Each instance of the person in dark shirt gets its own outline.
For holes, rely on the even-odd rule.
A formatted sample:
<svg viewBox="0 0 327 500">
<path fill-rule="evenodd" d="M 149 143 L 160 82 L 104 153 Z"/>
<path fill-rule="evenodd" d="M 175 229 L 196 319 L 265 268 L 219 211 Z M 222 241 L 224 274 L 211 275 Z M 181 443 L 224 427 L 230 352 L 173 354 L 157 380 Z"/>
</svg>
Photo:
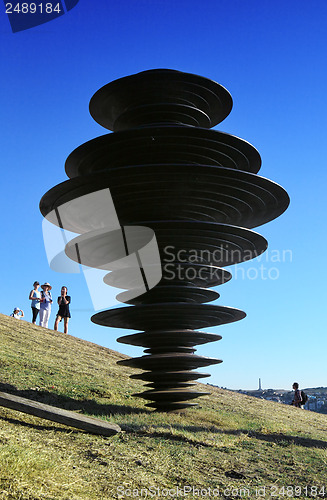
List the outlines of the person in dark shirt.
<svg viewBox="0 0 327 500">
<path fill-rule="evenodd" d="M 301 392 L 299 389 L 299 384 L 296 382 L 294 382 L 292 388 L 293 386 L 294 394 L 294 398 L 292 402 L 292 405 L 296 406 L 294 407 L 302 408 L 302 397 Z"/>
<path fill-rule="evenodd" d="M 71 318 L 69 307 L 71 301 L 71 297 L 67 295 L 68 288 L 64 285 L 61 289 L 61 294 L 58 298 L 57 300 L 59 307 L 54 326 L 54 330 L 57 331 L 59 322 L 63 319 L 64 321 L 64 333 L 67 334 L 68 332 L 68 323 L 70 316 Z"/>
</svg>

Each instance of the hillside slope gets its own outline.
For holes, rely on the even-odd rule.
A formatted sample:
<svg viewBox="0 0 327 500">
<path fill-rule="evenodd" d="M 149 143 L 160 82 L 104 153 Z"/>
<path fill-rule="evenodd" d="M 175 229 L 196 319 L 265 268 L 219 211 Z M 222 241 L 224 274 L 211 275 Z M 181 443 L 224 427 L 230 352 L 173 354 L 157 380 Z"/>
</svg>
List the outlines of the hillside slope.
<svg viewBox="0 0 327 500">
<path fill-rule="evenodd" d="M 211 387 L 212 395 L 201 398 L 200 408 L 172 414 L 156 413 L 145 409 L 143 401 L 131 396 L 135 392 L 140 392 L 142 384 L 127 377 L 134 370 L 116 366 L 116 360 L 126 358 L 122 354 L 79 339 L 0 315 L 0 331 L 1 339 L 0 362 L 1 371 L 0 390 L 64 408 L 106 419 L 119 424 L 124 431 L 110 438 L 93 435 L 51 422 L 0 407 L 0 499 L 31 500 L 103 500 L 119 498 L 158 498 L 178 496 L 188 498 L 258 498 L 260 493 L 267 498 L 298 498 L 327 497 L 326 465 L 327 461 L 327 416 L 304 411 L 291 407 Z"/>
</svg>

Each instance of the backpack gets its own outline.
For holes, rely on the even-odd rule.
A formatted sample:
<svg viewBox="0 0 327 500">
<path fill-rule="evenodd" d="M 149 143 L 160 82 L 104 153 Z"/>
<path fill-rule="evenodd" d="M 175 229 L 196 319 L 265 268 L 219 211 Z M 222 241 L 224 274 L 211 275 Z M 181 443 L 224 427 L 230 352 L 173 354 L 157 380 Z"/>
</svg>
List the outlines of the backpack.
<svg viewBox="0 0 327 500">
<path fill-rule="evenodd" d="M 301 405 L 305 405 L 308 400 L 308 396 L 305 394 L 303 390 L 301 390 L 301 396 L 302 400 Z"/>
</svg>

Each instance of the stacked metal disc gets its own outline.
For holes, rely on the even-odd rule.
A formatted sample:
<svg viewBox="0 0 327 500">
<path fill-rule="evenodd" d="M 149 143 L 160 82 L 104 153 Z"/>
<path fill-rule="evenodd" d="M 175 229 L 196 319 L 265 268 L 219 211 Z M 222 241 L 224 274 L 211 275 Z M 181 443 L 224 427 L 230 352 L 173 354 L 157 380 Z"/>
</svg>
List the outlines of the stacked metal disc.
<svg viewBox="0 0 327 500">
<path fill-rule="evenodd" d="M 119 342 L 145 347 L 144 356 L 124 360 L 119 363 L 144 370 L 133 377 L 146 381 L 147 391 L 136 395 L 151 401 L 147 405 L 161 411 L 175 410 L 195 405 L 192 400 L 204 394 L 193 387 L 195 380 L 209 375 L 195 370 L 222 360 L 195 355 L 195 346 L 221 339 L 221 335 L 201 331 L 207 328 L 236 321 L 246 317 L 244 312 L 234 308 L 205 303 L 218 299 L 219 293 L 209 289 L 230 280 L 231 274 L 222 268 L 254 258 L 266 250 L 267 241 L 251 229 L 279 216 L 289 205 L 289 196 L 278 184 L 257 175 L 261 165 L 260 155 L 254 147 L 240 138 L 211 129 L 227 117 L 232 107 L 232 98 L 225 88 L 213 81 L 196 75 L 162 69 L 147 71 L 111 82 L 95 93 L 90 102 L 90 113 L 99 124 L 114 132 L 89 141 L 73 151 L 66 161 L 66 173 L 70 179 L 49 191 L 41 200 L 41 212 L 45 216 L 65 203 L 109 187 L 121 226 L 144 226 L 153 230 L 156 236 L 162 265 L 162 278 L 156 286 L 131 299 L 126 291 L 117 297 L 131 305 L 99 312 L 91 320 L 100 325 L 140 331 L 120 338 Z M 118 269 L 108 274 L 104 280 L 108 285 L 129 289 L 133 281 L 133 268 L 124 273 Z M 70 221 L 67 228 L 78 233 L 90 231 L 88 222 L 84 228 L 79 217 L 78 222 Z M 70 256 L 81 262 L 81 256 Z M 84 263 L 90 265 L 92 255 Z M 103 243 L 98 243 L 104 253 Z"/>
</svg>

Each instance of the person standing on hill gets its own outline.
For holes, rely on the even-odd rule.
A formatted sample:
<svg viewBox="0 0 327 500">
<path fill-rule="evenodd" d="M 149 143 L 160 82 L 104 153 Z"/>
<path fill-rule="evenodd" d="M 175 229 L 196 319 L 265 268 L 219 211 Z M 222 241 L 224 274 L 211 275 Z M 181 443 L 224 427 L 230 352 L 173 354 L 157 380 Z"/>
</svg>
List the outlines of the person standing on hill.
<svg viewBox="0 0 327 500">
<path fill-rule="evenodd" d="M 302 408 L 302 403 L 303 405 L 301 392 L 299 389 L 299 384 L 296 382 L 294 382 L 292 388 L 293 386 L 294 394 L 294 398 L 292 402 L 292 405 L 296 406 L 294 407 Z"/>
<path fill-rule="evenodd" d="M 36 321 L 40 308 L 41 294 L 39 290 L 40 283 L 36 280 L 33 284 L 33 291 L 32 289 L 29 295 L 29 300 L 31 300 L 32 316 L 32 323 L 36 325 Z"/>
<path fill-rule="evenodd" d="M 50 284 L 46 282 L 41 286 L 42 290 L 41 295 L 40 310 L 40 314 L 39 312 L 40 318 L 39 325 L 43 327 L 48 328 L 48 324 L 49 318 L 51 311 L 52 298 L 50 290 L 52 289 L 51 285 Z"/>
<path fill-rule="evenodd" d="M 71 297 L 67 295 L 67 291 L 68 291 L 67 287 L 63 286 L 61 289 L 61 296 L 59 296 L 57 301 L 59 306 L 59 309 L 56 318 L 54 326 L 54 330 L 57 331 L 58 329 L 58 325 L 61 320 L 64 319 L 64 333 L 68 334 L 68 323 L 70 316 L 71 318 L 69 307 L 69 305 L 71 301 Z"/>
</svg>

